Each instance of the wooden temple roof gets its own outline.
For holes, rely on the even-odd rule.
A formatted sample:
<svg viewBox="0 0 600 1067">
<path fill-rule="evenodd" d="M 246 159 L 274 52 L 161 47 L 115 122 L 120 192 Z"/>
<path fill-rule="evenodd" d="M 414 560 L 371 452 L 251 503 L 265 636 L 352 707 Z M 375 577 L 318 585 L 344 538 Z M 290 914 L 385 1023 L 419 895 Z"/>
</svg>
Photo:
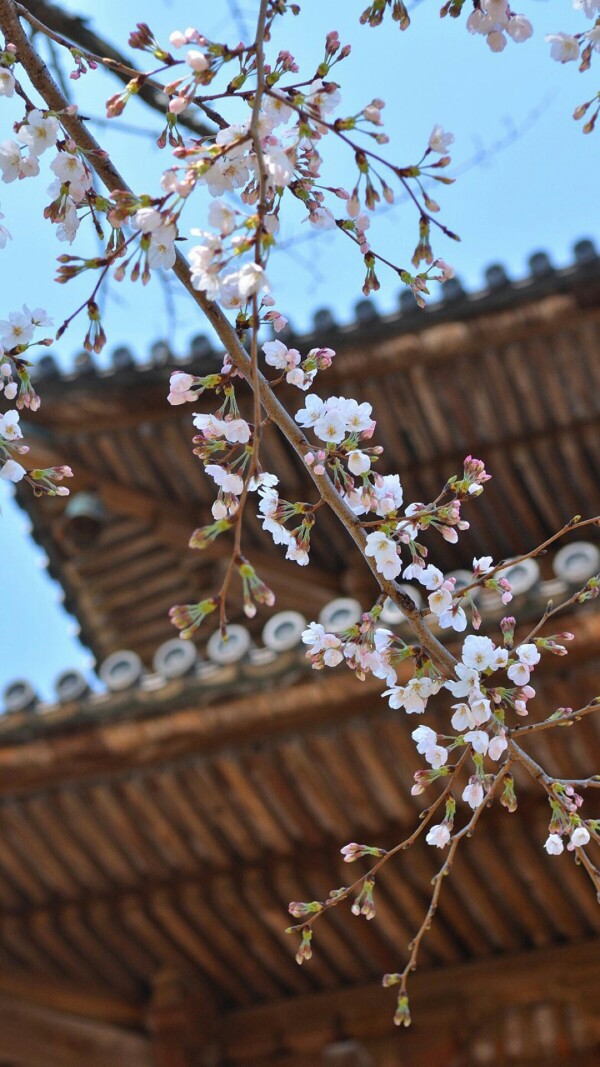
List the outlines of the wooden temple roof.
<svg viewBox="0 0 600 1067">
<path fill-rule="evenodd" d="M 8 1067 L 294 1067 L 528 1067 L 600 1067 L 600 911 L 591 886 L 570 855 L 549 858 L 544 851 L 549 806 L 527 778 L 517 777 L 518 814 L 492 806 L 477 837 L 461 845 L 412 985 L 413 1028 L 399 1034 L 391 1025 L 395 997 L 380 986 L 381 973 L 402 967 L 407 945 L 427 908 L 438 854 L 421 842 L 381 873 L 372 923 L 337 908 L 315 926 L 315 958 L 300 969 L 293 960 L 297 942 L 285 933 L 288 901 L 320 899 L 354 875 L 338 851 L 350 839 L 391 847 L 413 828 L 422 805 L 409 793 L 418 760 L 405 721 L 380 699 L 380 682 L 359 682 L 346 670 L 310 672 L 298 646 L 273 653 L 256 630 L 249 652 L 233 664 L 216 666 L 207 652 L 179 678 L 139 673 L 129 687 L 31 707 L 0 717 L 0 1065 Z M 406 311 L 342 329 L 325 323 L 297 345 L 331 344 L 339 353 L 325 387 L 373 402 L 378 438 L 402 476 L 407 499 L 430 499 L 469 451 L 484 458 L 495 479 L 474 507 L 473 530 L 458 548 L 443 545 L 441 564 L 450 571 L 485 551 L 499 558 L 532 547 L 573 515 L 598 510 L 600 374 L 600 262 L 586 248 L 570 270 L 555 273 L 537 260 L 537 275 L 517 287 L 499 279 L 477 298 L 462 295 L 418 318 Z M 27 504 L 38 537 L 98 658 L 126 647 L 150 664 L 157 646 L 174 635 L 165 617 L 169 605 L 212 581 L 220 560 L 185 551 L 190 529 L 203 520 L 208 498 L 190 450 L 190 408 L 169 409 L 164 400 L 170 362 L 164 350 L 152 365 L 128 365 L 122 353 L 110 375 L 82 364 L 67 386 L 47 363 L 34 454 L 67 457 L 78 473 L 77 486 L 99 492 L 109 517 L 97 544 L 77 554 L 64 540 L 59 500 Z M 348 548 L 324 521 L 313 566 L 301 577 L 249 528 L 278 591 L 276 610 L 322 607 L 343 594 L 368 604 L 371 593 Z M 577 636 L 569 659 L 550 657 L 535 674 L 540 717 L 562 705 L 581 706 L 598 692 L 598 601 L 559 623 Z M 532 735 L 526 748 L 551 774 L 585 777 L 600 768 L 600 723 L 591 715 L 572 728 Z M 516 602 L 516 613 L 535 619 L 550 596 L 570 588 L 552 555 Z M 303 473 L 275 439 L 266 439 L 266 459 L 304 496 Z M 206 347 L 185 365 L 204 368 L 217 358 Z M 484 626 L 497 621 L 502 607 L 486 598 Z"/>
<path fill-rule="evenodd" d="M 483 457 L 495 480 L 476 506 L 472 531 L 455 546 L 436 545 L 437 559 L 446 570 L 468 565 L 473 555 L 490 554 L 499 559 L 532 547 L 598 499 L 600 382 L 600 261 L 589 242 L 580 242 L 573 267 L 555 272 L 542 254 L 532 257 L 534 272 L 525 282 L 510 284 L 498 267 L 488 270 L 489 288 L 471 298 L 452 288 L 446 301 L 424 313 L 403 307 L 398 314 L 379 317 L 370 302 L 358 304 L 355 324 L 338 328 L 327 312 L 317 313 L 314 334 L 293 340 L 303 352 L 315 345 L 330 345 L 339 352 L 332 368 L 317 379 L 318 389 L 371 401 L 377 422 L 376 441 L 385 447 L 383 469 L 400 471 L 407 500 L 432 500 L 451 473 L 458 473 L 466 452 Z M 209 518 L 210 488 L 190 448 L 193 434 L 190 405 L 170 409 L 165 398 L 170 371 L 178 366 L 203 374 L 221 364 L 206 338 L 197 338 L 186 360 L 171 355 L 165 345 L 156 344 L 151 362 L 136 363 L 126 350 L 118 349 L 112 369 L 97 372 L 86 353 L 71 374 L 60 376 L 50 356 L 43 359 L 38 372 L 45 403 L 26 429 L 39 466 L 67 460 L 77 474 L 73 488 L 98 492 L 108 514 L 101 535 L 89 549 L 77 549 L 63 538 L 65 502 L 19 496 L 33 518 L 34 534 L 49 554 L 51 570 L 66 590 L 67 604 L 80 621 L 82 636 L 100 660 L 118 648 L 129 647 L 149 662 L 157 645 L 175 634 L 166 614 L 171 605 L 214 590 L 231 547 L 224 537 L 204 552 L 186 550 L 190 532 Z M 308 595 L 317 610 L 337 594 L 368 600 L 376 591 L 333 519 L 322 509 L 315 529 L 310 569 L 292 568 L 265 538 L 250 508 L 243 542 L 259 573 L 268 570 L 279 610 L 296 607 Z M 263 465 L 278 472 L 289 499 L 314 499 L 303 468 L 272 429 L 264 436 Z M 294 389 L 286 398 L 292 409 L 302 406 L 301 395 Z"/>
<path fill-rule="evenodd" d="M 518 814 L 492 807 L 476 839 L 465 844 L 442 894 L 439 916 L 424 944 L 421 969 L 413 988 L 414 1030 L 405 1035 L 392 1029 L 393 998 L 378 985 L 382 972 L 397 969 L 426 908 L 438 857 L 423 843 L 384 870 L 376 888 L 377 917 L 369 923 L 340 908 L 316 927 L 314 960 L 301 969 L 294 962 L 295 941 L 284 933 L 289 899 L 322 899 L 350 875 L 338 851 L 351 838 L 390 847 L 413 828 L 421 805 L 409 793 L 418 759 L 403 722 L 379 697 L 380 684 L 362 683 L 343 670 L 297 676 L 294 685 L 268 688 L 260 682 L 248 693 L 210 700 L 193 678 L 164 684 L 162 690 L 109 695 L 104 700 L 4 718 L 0 748 L 0 1020 L 5 997 L 34 1003 L 59 1019 L 82 1017 L 117 1033 L 140 1038 L 132 1062 L 152 1066 L 151 1051 L 142 1042 L 162 980 L 178 982 L 192 1006 L 191 1065 L 234 1067 L 313 1067 L 325 1046 L 356 1040 L 384 1067 L 392 1053 L 418 1065 L 499 1063 L 461 1045 L 463 1011 L 496 1049 L 487 1018 L 499 1006 L 513 1016 L 544 1009 L 570 1035 L 568 1049 L 598 1050 L 598 991 L 600 980 L 600 911 L 590 884 L 570 856 L 548 857 L 542 848 L 549 816 L 546 800 L 523 778 L 517 779 Z M 584 701 L 597 689 L 598 612 L 590 610 L 562 622 L 578 632 L 572 664 L 553 658 L 535 680 L 543 709 Z M 526 748 L 548 771 L 564 776 L 593 774 L 600 762 L 600 725 L 592 715 L 571 729 L 533 735 Z M 433 1017 L 441 1052 L 427 1045 Z M 531 1050 L 531 1018 L 523 1030 L 523 1049 Z M 55 1064 L 68 1066 L 56 1037 Z M 108 1065 L 102 1047 L 94 1052 L 99 1067 Z M 198 1026 L 203 1004 L 208 1018 Z"/>
</svg>

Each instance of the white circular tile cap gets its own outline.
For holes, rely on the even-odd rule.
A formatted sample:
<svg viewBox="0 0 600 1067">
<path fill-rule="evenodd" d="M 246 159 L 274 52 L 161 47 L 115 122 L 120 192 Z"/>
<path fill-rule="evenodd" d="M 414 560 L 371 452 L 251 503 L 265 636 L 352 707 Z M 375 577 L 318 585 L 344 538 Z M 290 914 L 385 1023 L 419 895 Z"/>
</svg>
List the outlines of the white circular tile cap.
<svg viewBox="0 0 600 1067">
<path fill-rule="evenodd" d="M 251 639 L 250 632 L 244 627 L 238 624 L 227 625 L 227 640 L 223 641 L 220 630 L 216 630 L 208 640 L 206 648 L 207 655 L 211 661 L 220 665 L 229 665 L 240 661 L 248 652 L 251 646 Z"/>
<path fill-rule="evenodd" d="M 526 592 L 538 583 L 540 576 L 540 569 L 538 563 L 533 559 L 527 559 L 514 564 L 494 577 L 503 578 L 507 579 L 512 587 L 512 591 L 515 596 Z"/>
<path fill-rule="evenodd" d="M 402 623 L 406 620 L 406 616 L 402 610 L 388 597 L 384 603 L 380 619 L 385 625 L 398 625 Z M 399 583 L 398 589 L 410 598 L 414 602 L 416 609 L 421 609 L 423 605 L 423 596 L 419 588 L 410 584 Z"/>
<path fill-rule="evenodd" d="M 54 690 L 60 703 L 67 703 L 74 700 L 80 699 L 88 693 L 90 688 L 87 680 L 83 674 L 73 669 L 67 669 L 59 674 L 54 681 Z"/>
<path fill-rule="evenodd" d="M 161 644 L 154 654 L 153 661 L 153 670 L 167 680 L 183 677 L 192 669 L 196 662 L 198 655 L 196 647 L 191 641 L 175 637 Z"/>
<path fill-rule="evenodd" d="M 320 613 L 318 621 L 327 631 L 339 632 L 355 624 L 362 616 L 362 607 L 357 600 L 350 598 L 336 598 L 327 604 Z"/>
<path fill-rule="evenodd" d="M 301 636 L 307 625 L 306 619 L 299 612 L 288 610 L 276 614 L 269 619 L 262 630 L 262 638 L 266 647 L 276 652 L 282 652 L 292 650 L 300 644 Z"/>
<path fill-rule="evenodd" d="M 99 676 L 110 691 L 117 692 L 131 688 L 138 682 L 143 672 L 143 663 L 138 654 L 130 650 L 119 650 L 108 657 L 99 668 Z"/>
<path fill-rule="evenodd" d="M 28 681 L 24 679 L 15 679 L 6 686 L 3 691 L 3 699 L 4 711 L 9 713 L 14 712 L 26 711 L 34 707 L 38 699 L 37 694 Z"/>
<path fill-rule="evenodd" d="M 444 576 L 447 578 L 455 577 L 456 583 L 455 587 L 458 591 L 468 585 L 470 585 L 473 580 L 473 576 L 472 572 L 465 569 L 456 569 Z M 478 586 L 469 591 L 471 597 L 475 602 L 481 595 L 481 587 Z"/>
<path fill-rule="evenodd" d="M 594 543 L 582 541 L 563 546 L 557 553 L 553 562 L 553 568 L 556 575 L 567 582 L 574 583 L 584 582 L 600 570 L 600 550 Z"/>
</svg>

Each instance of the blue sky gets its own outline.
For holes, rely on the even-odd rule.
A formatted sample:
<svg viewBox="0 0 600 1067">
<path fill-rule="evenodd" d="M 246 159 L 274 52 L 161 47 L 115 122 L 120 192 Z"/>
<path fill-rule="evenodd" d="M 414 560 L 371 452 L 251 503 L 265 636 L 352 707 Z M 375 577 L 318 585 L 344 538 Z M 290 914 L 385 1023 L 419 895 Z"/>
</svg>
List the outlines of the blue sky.
<svg viewBox="0 0 600 1067">
<path fill-rule="evenodd" d="M 443 221 L 462 237 L 459 245 L 442 238 L 434 251 L 453 263 L 467 288 L 479 288 L 486 265 L 500 260 L 517 279 L 527 273 L 527 259 L 534 250 L 545 249 L 558 267 L 570 262 L 573 242 L 586 235 L 600 244 L 600 225 L 594 193 L 600 156 L 600 133 L 585 138 L 571 116 L 575 106 L 595 92 L 594 71 L 579 76 L 575 64 L 564 66 L 550 61 L 543 33 L 586 29 L 585 19 L 564 0 L 524 0 L 517 6 L 534 21 L 535 36 L 522 46 L 510 43 L 501 55 L 491 55 L 483 39 L 467 35 L 463 21 L 439 20 L 437 2 L 416 4 L 411 29 L 402 35 L 390 21 L 379 31 L 358 26 L 358 16 L 367 0 L 304 0 L 301 18 L 290 20 L 291 37 L 275 39 L 275 47 L 289 47 L 306 72 L 320 59 L 325 32 L 337 27 L 343 42 L 352 43 L 352 55 L 339 69 L 346 114 L 358 110 L 376 95 L 386 100 L 385 129 L 391 138 L 387 157 L 402 165 L 418 159 L 435 122 L 455 134 L 453 151 L 455 186 L 436 190 Z M 45 698 L 51 696 L 53 678 L 67 666 L 89 667 L 89 654 L 76 643 L 73 623 L 60 608 L 60 591 L 43 570 L 43 553 L 30 546 L 23 520 L 2 486 L 0 550 L 11 561 L 10 574 L 3 576 L 4 600 L 11 604 L 10 627 L 3 612 L 3 655 L 0 659 L 0 687 L 19 675 L 31 679 Z M 284 238 L 289 247 L 274 257 L 270 273 L 280 308 L 300 330 L 307 327 L 316 308 L 328 306 L 341 322 L 351 320 L 362 281 L 361 265 L 351 246 L 335 233 L 315 237 L 293 212 Z M 2 318 L 25 302 L 49 308 L 58 324 L 88 293 L 84 285 L 55 286 L 53 260 L 61 252 L 47 223 L 41 218 L 48 181 L 40 177 L 24 186 L 0 186 L 1 207 L 14 240 L 3 252 Z M 102 307 L 110 343 L 102 360 L 119 344 L 128 344 L 141 360 L 154 340 L 167 335 L 174 350 L 184 352 L 191 335 L 207 330 L 193 306 L 169 284 L 156 278 L 146 290 L 123 283 L 105 296 Z M 71 0 L 63 6 L 96 22 L 98 9 L 102 12 L 101 32 L 122 48 L 136 21 L 148 21 L 159 39 L 194 22 L 204 6 L 181 0 L 102 0 Z M 130 184 L 139 192 L 154 192 L 168 157 L 155 151 L 149 130 L 160 131 L 160 120 L 135 101 L 122 118 L 129 129 L 93 124 Z M 402 264 L 408 264 L 415 239 L 416 215 L 402 200 L 371 225 L 372 245 Z M 102 72 L 71 84 L 84 113 L 102 120 L 104 99 L 116 90 L 116 83 Z M 204 34 L 236 44 L 243 27 L 230 28 L 229 4 L 221 0 L 198 27 Z M 341 146 L 327 144 L 327 175 L 333 184 L 350 184 L 348 158 Z M 57 346 L 55 355 L 66 369 L 80 348 L 86 326 L 75 323 Z M 394 275 L 382 273 L 377 305 L 385 311 L 395 308 L 399 288 Z M 192 201 L 186 222 L 189 227 L 203 225 L 203 200 Z M 2 99 L 4 139 L 19 109 Z M 257 0 L 240 0 L 241 17 L 251 26 Z M 93 251 L 93 241 L 76 241 L 73 253 Z"/>
</svg>

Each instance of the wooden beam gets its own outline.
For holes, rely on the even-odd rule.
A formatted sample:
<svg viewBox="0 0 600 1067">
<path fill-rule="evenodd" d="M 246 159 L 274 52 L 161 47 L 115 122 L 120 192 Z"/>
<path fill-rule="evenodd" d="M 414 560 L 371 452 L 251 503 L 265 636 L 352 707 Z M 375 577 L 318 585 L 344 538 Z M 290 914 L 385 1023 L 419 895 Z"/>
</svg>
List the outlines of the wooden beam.
<svg viewBox="0 0 600 1067">
<path fill-rule="evenodd" d="M 189 754 L 205 753 L 278 735 L 286 731 L 304 731 L 329 722 L 339 722 L 364 712 L 367 705 L 379 705 L 382 683 L 371 677 L 360 684 L 348 670 L 326 671 L 316 677 L 311 673 L 303 683 L 282 690 L 274 701 L 272 693 L 264 691 L 227 700 L 220 694 L 210 694 L 199 683 L 192 687 L 185 681 L 168 684 L 152 695 L 138 689 L 97 703 L 99 721 L 90 722 L 91 704 L 86 711 L 86 725 L 74 732 L 72 717 L 67 718 L 57 709 L 57 726 L 63 718 L 64 729 L 51 736 L 40 736 L 23 744 L 23 737 L 7 738 L 0 747 L 0 797 L 119 771 L 167 763 Z M 575 630 L 579 638 L 570 657 L 574 663 L 597 655 L 600 639 L 600 612 L 561 618 L 561 627 Z M 540 678 L 565 671 L 562 659 L 548 657 L 540 671 Z M 405 662 L 398 671 L 398 684 L 408 681 L 413 667 Z M 15 732 L 16 715 L 0 720 L 0 730 Z M 29 732 L 39 726 L 26 712 L 20 721 Z M 135 718 L 110 722 L 110 712 L 134 714 Z M 165 711 L 157 715 L 157 706 Z"/>
<path fill-rule="evenodd" d="M 343 359 L 338 362 L 334 361 L 331 373 L 332 378 L 355 379 L 378 377 L 386 373 L 397 373 L 416 364 L 430 368 L 444 362 L 450 362 L 460 357 L 479 357 L 483 351 L 492 348 L 496 351 L 503 346 L 525 341 L 532 336 L 553 335 L 575 316 L 585 317 L 588 322 L 596 323 L 600 317 L 597 307 L 583 312 L 573 293 L 551 294 L 542 299 L 532 297 L 529 303 L 480 314 L 472 318 L 427 325 L 425 329 L 399 333 L 391 330 L 384 336 L 384 329 L 378 337 L 371 325 L 368 346 L 368 358 L 365 358 L 365 337 L 363 332 L 341 334 L 336 347 L 340 352 L 343 346 Z"/>
<path fill-rule="evenodd" d="M 20 973 L 14 970 L 9 973 L 0 971 L 0 997 L 4 995 L 26 1000 L 29 1004 L 106 1023 L 121 1024 L 125 1026 L 141 1027 L 143 1023 L 143 1004 L 131 998 L 115 995 L 107 990 L 94 988 L 55 978 L 39 977 L 29 973 Z"/>
<path fill-rule="evenodd" d="M 161 693 L 161 703 L 167 713 L 130 721 L 106 722 L 111 700 L 98 704 L 99 718 L 105 720 L 80 730 L 15 745 L 5 743 L 0 749 L 0 794 L 5 796 L 98 775 L 168 762 L 190 753 L 213 751 L 234 743 L 257 739 L 287 730 L 348 717 L 364 709 L 366 701 L 378 699 L 382 684 L 374 678 L 359 684 L 351 673 L 332 672 L 282 691 L 275 702 L 270 692 L 257 692 L 250 698 L 246 695 L 230 700 L 224 699 L 198 710 L 203 690 L 189 691 L 188 704 L 181 710 L 167 710 L 175 696 L 182 700 L 186 684 L 166 686 Z M 116 699 L 116 706 L 143 714 L 145 703 L 150 714 L 157 708 L 157 697 L 136 691 Z M 400 672 L 400 680 L 409 678 L 410 667 Z"/>
<path fill-rule="evenodd" d="M 107 1023 L 89 1021 L 49 1008 L 37 1006 L 4 994 L 0 998 L 0 1060 L 16 1064 L 20 1067 L 110 1067 L 123 1064 L 129 1067 L 155 1067 L 150 1040 L 146 1037 Z"/>
<path fill-rule="evenodd" d="M 329 1043 L 324 1049 L 322 1055 L 322 1067 L 373 1067 L 373 1060 L 365 1048 L 360 1042 L 353 1040 Z"/>
<path fill-rule="evenodd" d="M 207 520 L 209 504 L 184 507 L 174 499 L 132 486 L 124 485 L 78 462 L 74 469 L 74 478 L 69 484 L 72 493 L 84 489 L 98 492 L 108 512 L 141 520 L 148 524 L 157 542 L 176 552 L 189 549 L 190 538 L 201 521 L 201 508 Z M 281 580 L 289 589 L 306 598 L 308 592 L 320 605 L 340 589 L 339 577 L 333 572 L 311 566 L 307 573 L 285 560 L 282 554 L 253 546 L 250 553 L 252 562 L 261 576 L 268 581 Z M 63 461 L 54 446 L 35 433 L 33 427 L 28 427 L 28 466 L 48 467 L 58 465 Z M 207 564 L 230 559 L 232 547 L 231 537 L 224 536 L 193 556 L 190 549 L 189 566 Z M 203 477 L 202 468 L 198 466 L 198 479 Z"/>
<path fill-rule="evenodd" d="M 189 1047 L 190 1031 L 190 1017 L 184 989 L 179 975 L 172 971 L 162 971 L 154 978 L 152 998 L 148 1013 L 148 1019 L 156 1067 L 193 1067 Z"/>
<path fill-rule="evenodd" d="M 501 1005 L 569 1000 L 583 1003 L 600 988 L 600 938 L 591 938 L 584 942 L 480 960 L 447 968 L 417 973 L 411 978 L 410 996 L 415 1038 L 425 1036 L 425 1044 L 431 1041 L 431 1021 L 435 1019 L 436 1035 L 451 1029 L 467 1010 L 470 1020 L 475 1012 L 484 1014 Z M 339 1040 L 355 1040 L 366 1044 L 393 1033 L 394 990 L 384 991 L 379 983 L 366 986 L 293 998 L 231 1013 L 222 1019 L 219 1036 L 223 1057 L 228 1064 L 249 1066 L 255 1063 L 277 1063 L 281 1051 L 301 1048 L 307 1063 L 322 1051 L 323 1033 L 337 1033 Z M 398 1039 L 397 1055 L 402 1056 L 403 1043 Z"/>
</svg>

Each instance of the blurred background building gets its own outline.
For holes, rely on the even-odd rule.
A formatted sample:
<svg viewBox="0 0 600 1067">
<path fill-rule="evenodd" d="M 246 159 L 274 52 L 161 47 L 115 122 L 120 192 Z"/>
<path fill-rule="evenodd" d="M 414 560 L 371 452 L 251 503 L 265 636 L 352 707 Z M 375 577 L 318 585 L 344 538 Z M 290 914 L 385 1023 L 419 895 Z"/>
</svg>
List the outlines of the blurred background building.
<svg viewBox="0 0 600 1067">
<path fill-rule="evenodd" d="M 197 336 L 184 362 L 158 341 L 145 362 L 119 347 L 108 369 L 81 355 L 67 376 L 48 355 L 36 369 L 45 405 L 26 428 L 35 464 L 69 461 L 77 475 L 68 501 L 18 497 L 99 665 L 98 687 L 73 669 L 59 675 L 52 703 L 39 701 L 33 677 L 16 678 L 5 688 L 0 726 L 0 1063 L 5 1067 L 359 1067 L 594 1066 L 600 1064 L 600 910 L 589 882 L 568 854 L 549 858 L 543 850 L 549 812 L 545 798 L 519 775 L 517 815 L 493 805 L 474 839 L 462 845 L 412 983 L 413 1028 L 398 1033 L 392 1025 L 395 992 L 381 989 L 381 973 L 401 969 L 411 939 L 427 908 L 439 856 L 423 843 L 385 867 L 376 890 L 377 918 L 368 923 L 342 906 L 316 924 L 314 960 L 300 969 L 293 960 L 297 941 L 285 933 L 287 901 L 321 899 L 356 871 L 343 864 L 338 850 L 351 839 L 391 847 L 411 831 L 422 805 L 409 791 L 418 762 L 407 723 L 379 699 L 380 683 L 358 681 L 346 670 L 310 672 L 299 641 L 306 616 L 339 630 L 372 605 L 377 589 L 331 517 L 319 510 L 310 568 L 287 563 L 249 515 L 246 552 L 277 592 L 277 607 L 252 622 L 234 617 L 228 644 L 209 629 L 196 644 L 178 641 L 166 615 L 170 606 L 216 590 L 230 547 L 222 540 L 204 554 L 186 549 L 191 530 L 206 519 L 210 493 L 191 450 L 191 410 L 165 404 L 166 383 L 174 365 L 200 374 L 221 364 L 208 339 Z M 327 309 L 315 314 L 314 333 L 293 340 L 301 349 L 328 344 L 339 354 L 320 387 L 372 402 L 387 460 L 401 474 L 406 500 L 431 500 L 469 452 L 483 458 L 494 479 L 472 507 L 472 528 L 456 546 L 435 542 L 434 561 L 464 582 L 474 555 L 510 558 L 539 544 L 575 515 L 598 512 L 600 461 L 600 261 L 590 241 L 580 241 L 571 266 L 557 272 L 542 252 L 531 257 L 529 276 L 514 283 L 499 265 L 489 267 L 483 291 L 466 294 L 457 280 L 445 285 L 443 301 L 420 313 L 403 296 L 398 312 L 380 316 L 370 302 L 358 303 L 353 325 L 341 328 Z M 599 569 L 600 550 L 591 532 L 513 568 L 514 612 L 524 624 L 540 616 L 548 600 L 563 600 Z M 593 602 L 560 618 L 559 628 L 576 634 L 568 660 L 550 657 L 535 675 L 540 718 L 560 706 L 581 706 L 597 693 L 600 621 Z M 573 728 L 535 735 L 527 749 L 553 775 L 587 777 L 600 769 L 600 724 L 591 715 Z M 264 439 L 264 466 L 280 473 L 290 499 L 311 498 L 304 470 L 271 430 Z M 493 634 L 505 610 L 494 593 L 479 599 L 484 630 Z M 388 604 L 384 624 L 404 632 L 403 616 Z"/>
</svg>

